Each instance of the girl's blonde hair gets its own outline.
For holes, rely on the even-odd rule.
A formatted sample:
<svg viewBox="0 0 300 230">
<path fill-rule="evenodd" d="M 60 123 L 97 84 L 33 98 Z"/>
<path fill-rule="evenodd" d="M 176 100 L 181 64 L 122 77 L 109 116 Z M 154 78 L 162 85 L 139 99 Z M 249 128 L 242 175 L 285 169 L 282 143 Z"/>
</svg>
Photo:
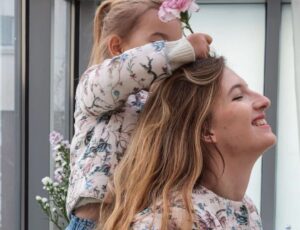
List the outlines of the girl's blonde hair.
<svg viewBox="0 0 300 230">
<path fill-rule="evenodd" d="M 104 0 L 98 7 L 96 11 L 94 19 L 93 40 L 93 45 L 90 59 L 89 66 L 101 63 L 105 59 L 110 57 L 108 46 L 108 40 L 112 34 L 118 35 L 122 39 L 126 38 L 126 37 L 135 27 L 138 23 L 139 17 L 143 15 L 147 10 L 152 9 L 159 9 L 161 4 L 161 0 Z"/>
<path fill-rule="evenodd" d="M 211 109 L 220 87 L 220 81 L 224 64 L 223 58 L 209 57 L 183 67 L 179 69 L 170 77 L 155 82 L 149 97 L 141 114 L 134 133 L 125 155 L 115 172 L 111 188 L 109 192 L 110 202 L 103 203 L 100 218 L 100 223 L 106 223 L 100 227 L 106 230 L 129 229 L 135 215 L 149 206 L 155 207 L 159 200 L 162 208 L 161 230 L 168 230 L 169 218 L 172 214 L 170 208 L 170 197 L 175 193 L 181 197 L 185 207 L 184 216 L 184 222 L 179 223 L 181 229 L 191 229 L 193 218 L 193 208 L 191 200 L 192 190 L 200 183 L 203 170 L 209 170 L 208 158 L 211 158 L 204 136 L 210 129 Z"/>
</svg>

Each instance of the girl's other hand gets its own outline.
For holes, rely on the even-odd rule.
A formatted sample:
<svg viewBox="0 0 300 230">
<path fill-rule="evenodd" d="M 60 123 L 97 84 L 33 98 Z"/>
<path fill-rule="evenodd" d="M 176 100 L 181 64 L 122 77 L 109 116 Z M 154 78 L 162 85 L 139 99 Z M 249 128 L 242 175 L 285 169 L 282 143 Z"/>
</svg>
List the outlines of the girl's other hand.
<svg viewBox="0 0 300 230">
<path fill-rule="evenodd" d="M 199 33 L 196 33 L 189 35 L 187 38 L 189 42 L 190 42 L 194 49 L 196 58 L 203 58 L 208 57 L 209 52 L 210 50 L 209 46 L 212 42 L 212 37 L 207 34 Z"/>
</svg>

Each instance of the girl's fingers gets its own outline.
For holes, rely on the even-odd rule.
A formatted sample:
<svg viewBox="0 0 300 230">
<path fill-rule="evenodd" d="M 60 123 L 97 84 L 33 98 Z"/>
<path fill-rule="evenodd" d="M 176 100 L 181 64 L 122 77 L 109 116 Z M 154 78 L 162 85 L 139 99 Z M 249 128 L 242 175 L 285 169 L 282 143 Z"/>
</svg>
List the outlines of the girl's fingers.
<svg viewBox="0 0 300 230">
<path fill-rule="evenodd" d="M 207 45 L 207 53 L 211 52 L 210 51 L 210 47 L 211 46 Z"/>
<path fill-rule="evenodd" d="M 206 40 L 208 44 L 211 44 L 213 40 L 211 36 L 207 34 L 204 34 Z"/>
</svg>

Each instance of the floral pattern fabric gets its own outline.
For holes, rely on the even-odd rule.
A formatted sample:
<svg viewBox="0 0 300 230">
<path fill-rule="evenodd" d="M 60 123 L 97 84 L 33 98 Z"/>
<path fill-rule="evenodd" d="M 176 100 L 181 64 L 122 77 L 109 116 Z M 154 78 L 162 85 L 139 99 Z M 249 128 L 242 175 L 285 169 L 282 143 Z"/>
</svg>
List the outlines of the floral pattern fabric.
<svg viewBox="0 0 300 230">
<path fill-rule="evenodd" d="M 170 75 L 175 66 L 194 60 L 194 51 L 186 39 L 181 39 L 176 42 L 169 42 L 159 41 L 129 50 L 121 55 L 109 60 L 105 60 L 102 64 L 93 66 L 86 71 L 81 78 L 76 91 L 76 100 L 74 117 L 75 121 L 74 129 L 75 131 L 71 144 L 71 151 L 70 162 L 71 172 L 67 200 L 67 209 L 69 217 L 74 208 L 81 202 L 89 199 L 88 203 L 97 202 L 101 202 L 105 196 L 107 183 L 117 165 L 121 159 L 126 149 L 131 134 L 135 126 L 139 114 L 147 98 L 147 90 L 155 79 L 165 77 Z M 184 51 L 183 58 L 178 57 Z M 170 52 L 174 56 L 169 56 Z"/>
<path fill-rule="evenodd" d="M 260 216 L 253 202 L 246 195 L 242 201 L 234 201 L 226 199 L 217 195 L 201 185 L 199 188 L 194 190 L 192 196 L 192 200 L 194 208 L 195 216 L 192 230 L 225 230 L 263 230 Z M 132 225 L 132 230 L 160 230 L 160 225 L 161 211 L 158 207 L 154 212 L 151 208 L 147 208 L 140 213 L 136 215 L 135 219 Z M 174 197 L 171 202 L 171 207 L 170 224 L 168 229 L 173 230 L 180 230 L 182 225 L 182 213 L 184 213 L 184 208 L 182 200 L 177 197 Z"/>
</svg>

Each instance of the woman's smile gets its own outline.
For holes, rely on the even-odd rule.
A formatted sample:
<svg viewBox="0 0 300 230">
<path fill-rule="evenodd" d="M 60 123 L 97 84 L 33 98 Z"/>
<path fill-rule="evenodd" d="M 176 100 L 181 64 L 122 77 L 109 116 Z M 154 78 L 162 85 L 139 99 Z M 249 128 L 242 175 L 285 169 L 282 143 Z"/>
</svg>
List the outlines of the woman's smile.
<svg viewBox="0 0 300 230">
<path fill-rule="evenodd" d="M 258 127 L 266 129 L 271 129 L 271 128 L 267 121 L 265 117 L 265 114 L 260 114 L 262 115 L 258 115 L 252 122 L 252 125 Z"/>
</svg>

